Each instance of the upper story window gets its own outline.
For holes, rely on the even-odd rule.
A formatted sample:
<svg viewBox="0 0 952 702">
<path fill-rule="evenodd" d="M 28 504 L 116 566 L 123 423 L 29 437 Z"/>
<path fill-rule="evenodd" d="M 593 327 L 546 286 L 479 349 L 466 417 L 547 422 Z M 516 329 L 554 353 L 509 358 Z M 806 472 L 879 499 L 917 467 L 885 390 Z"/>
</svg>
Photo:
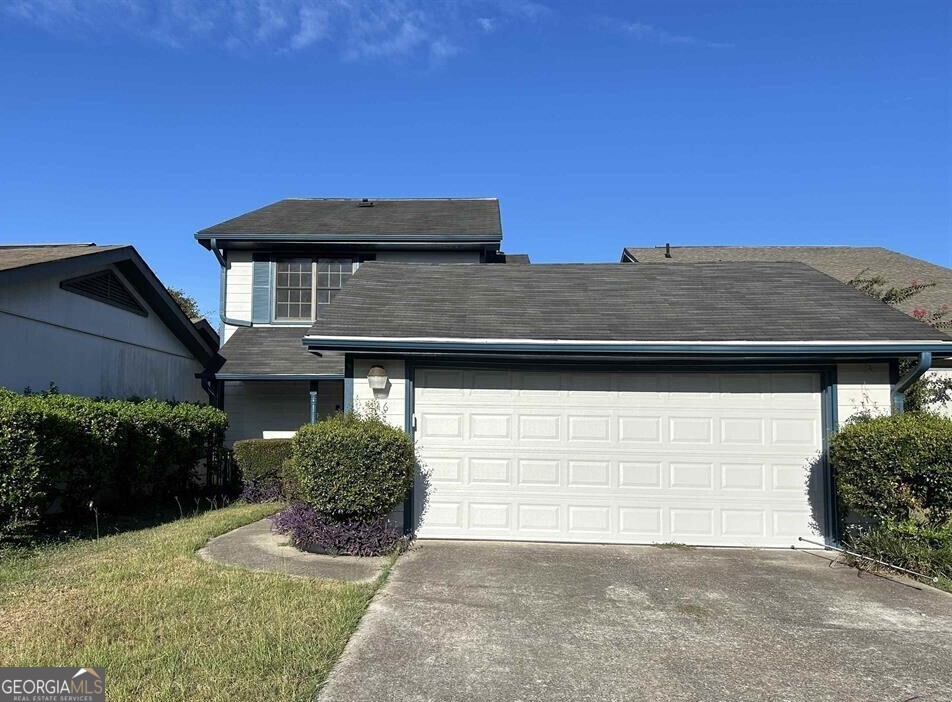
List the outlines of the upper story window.
<svg viewBox="0 0 952 702">
<path fill-rule="evenodd" d="M 288 259 L 275 261 L 275 320 L 290 321 L 308 321 L 313 319 L 313 261 L 309 259 Z"/>
<path fill-rule="evenodd" d="M 354 264 L 351 259 L 317 259 L 317 288 L 316 297 L 319 314 L 322 307 L 330 304 L 336 294 L 353 274 Z"/>
<path fill-rule="evenodd" d="M 320 314 L 320 310 L 331 302 L 333 298 L 352 275 L 355 267 L 354 260 L 347 258 L 324 259 L 297 258 L 293 259 L 278 259 L 275 263 L 274 321 L 312 321 Z"/>
</svg>

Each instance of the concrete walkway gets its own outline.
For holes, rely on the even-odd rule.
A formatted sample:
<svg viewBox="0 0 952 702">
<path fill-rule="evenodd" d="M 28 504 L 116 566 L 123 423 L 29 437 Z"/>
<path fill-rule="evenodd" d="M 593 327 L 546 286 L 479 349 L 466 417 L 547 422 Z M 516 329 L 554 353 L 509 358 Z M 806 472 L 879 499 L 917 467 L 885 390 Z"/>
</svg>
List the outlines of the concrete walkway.
<svg viewBox="0 0 952 702">
<path fill-rule="evenodd" d="M 692 702 L 711 700 L 810 702 L 851 700 L 939 702 L 952 700 L 952 595 L 904 581 L 866 574 L 835 564 L 824 554 L 784 550 L 706 549 L 663 549 L 648 547 L 421 541 L 397 562 L 386 586 L 376 596 L 319 697 L 320 702 L 479 702 L 619 702 L 633 700 Z"/>
<path fill-rule="evenodd" d="M 290 545 L 287 536 L 271 533 L 271 518 L 266 518 L 214 538 L 197 553 L 204 559 L 226 565 L 242 567 L 252 570 L 275 572 L 293 576 L 320 578 L 352 582 L 370 582 L 376 578 L 387 559 L 383 557 L 375 558 L 319 555 L 303 552 Z"/>
</svg>

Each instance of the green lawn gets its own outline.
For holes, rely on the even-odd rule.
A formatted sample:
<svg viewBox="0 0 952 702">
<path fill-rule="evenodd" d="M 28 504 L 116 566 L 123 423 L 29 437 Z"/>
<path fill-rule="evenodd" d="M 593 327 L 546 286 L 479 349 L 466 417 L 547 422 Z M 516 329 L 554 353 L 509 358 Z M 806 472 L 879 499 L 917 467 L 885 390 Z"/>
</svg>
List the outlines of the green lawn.
<svg viewBox="0 0 952 702">
<path fill-rule="evenodd" d="M 109 700 L 310 700 L 328 674 L 358 622 L 377 586 L 310 580 L 223 567 L 200 560 L 195 553 L 209 538 L 268 515 L 276 506 L 240 504 L 147 529 L 5 556 L 0 564 L 0 665 L 105 667 Z"/>
</svg>

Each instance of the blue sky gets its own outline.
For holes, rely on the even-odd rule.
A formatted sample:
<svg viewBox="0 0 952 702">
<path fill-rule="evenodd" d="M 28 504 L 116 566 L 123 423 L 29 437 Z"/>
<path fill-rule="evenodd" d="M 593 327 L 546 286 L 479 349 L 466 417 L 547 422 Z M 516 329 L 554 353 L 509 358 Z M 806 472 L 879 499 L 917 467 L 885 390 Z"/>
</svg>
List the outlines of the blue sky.
<svg viewBox="0 0 952 702">
<path fill-rule="evenodd" d="M 501 197 L 506 250 L 530 253 L 534 261 L 617 261 L 622 245 L 703 244 L 881 244 L 952 267 L 950 56 L 949 2 L 742 1 L 532 2 L 525 0 L 175 0 L 4 0 L 0 13 L 0 242 L 88 241 L 134 244 L 164 281 L 196 294 L 206 311 L 218 305 L 215 258 L 192 241 L 196 230 L 286 196 L 496 196 Z"/>
</svg>

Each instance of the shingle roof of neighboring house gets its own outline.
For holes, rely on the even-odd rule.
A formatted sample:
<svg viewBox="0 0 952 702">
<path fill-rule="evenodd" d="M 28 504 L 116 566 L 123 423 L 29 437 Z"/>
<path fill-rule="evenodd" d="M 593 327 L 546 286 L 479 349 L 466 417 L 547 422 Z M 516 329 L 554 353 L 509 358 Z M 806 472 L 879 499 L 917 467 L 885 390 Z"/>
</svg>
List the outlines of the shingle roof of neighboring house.
<svg viewBox="0 0 952 702">
<path fill-rule="evenodd" d="M 6 281 L 32 278 L 36 276 L 57 274 L 64 278 L 114 266 L 134 288 L 171 332 L 206 366 L 214 369 L 220 361 L 215 336 L 202 330 L 188 318 L 170 295 L 165 287 L 134 248 L 127 245 L 98 246 L 94 244 L 38 244 L 0 246 L 0 286 Z"/>
<path fill-rule="evenodd" d="M 57 261 L 124 248 L 116 245 L 108 246 L 98 246 L 94 244 L 80 244 L 48 244 L 26 245 L 0 245 L 0 271 L 8 270 Z"/>
<path fill-rule="evenodd" d="M 325 337 L 638 341 L 720 341 L 739 340 L 756 342 L 949 340 L 942 333 L 805 265 L 797 263 L 726 263 L 670 265 L 660 264 L 536 264 L 529 266 L 496 266 L 456 264 L 402 264 L 373 262 L 363 265 L 307 335 Z"/>
<path fill-rule="evenodd" d="M 222 239 L 272 239 L 331 240 L 344 238 L 349 241 L 385 237 L 431 240 L 436 239 L 499 242 L 502 235 L 498 199 L 378 199 L 364 202 L 359 198 L 315 198 L 311 199 L 285 199 L 199 231 L 195 237 L 206 246 L 211 237 Z"/>
<path fill-rule="evenodd" d="M 234 331 L 219 353 L 225 358 L 225 363 L 215 375 L 220 379 L 234 379 L 270 376 L 324 376 L 343 377 L 344 361 L 342 356 L 324 358 L 311 353 L 302 345 L 302 337 L 307 329 L 299 327 L 240 327 Z"/>
<path fill-rule="evenodd" d="M 866 271 L 865 275 L 880 275 L 888 280 L 890 286 L 902 287 L 914 280 L 937 284 L 901 304 L 899 308 L 908 313 L 918 306 L 935 309 L 947 304 L 952 308 L 952 269 L 881 247 L 818 246 L 670 246 L 670 258 L 665 258 L 666 247 L 625 247 L 622 259 L 646 263 L 695 263 L 724 261 L 747 262 L 797 261 L 808 265 L 845 283 Z"/>
</svg>

